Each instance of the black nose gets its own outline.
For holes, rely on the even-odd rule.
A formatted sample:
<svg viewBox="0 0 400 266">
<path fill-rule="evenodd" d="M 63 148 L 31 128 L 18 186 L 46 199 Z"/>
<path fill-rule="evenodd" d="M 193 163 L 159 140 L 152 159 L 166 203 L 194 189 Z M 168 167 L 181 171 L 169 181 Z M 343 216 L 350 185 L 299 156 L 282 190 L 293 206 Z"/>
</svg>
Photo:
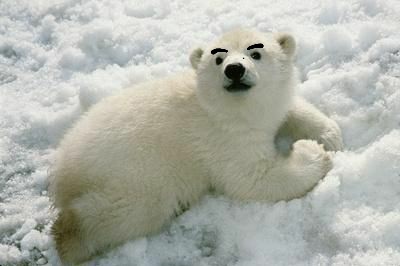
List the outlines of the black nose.
<svg viewBox="0 0 400 266">
<path fill-rule="evenodd" d="M 232 80 L 240 80 L 240 78 L 244 75 L 245 71 L 245 69 L 243 65 L 239 63 L 233 63 L 235 64 L 230 64 L 226 66 L 224 73 L 225 73 L 226 77 Z"/>
</svg>

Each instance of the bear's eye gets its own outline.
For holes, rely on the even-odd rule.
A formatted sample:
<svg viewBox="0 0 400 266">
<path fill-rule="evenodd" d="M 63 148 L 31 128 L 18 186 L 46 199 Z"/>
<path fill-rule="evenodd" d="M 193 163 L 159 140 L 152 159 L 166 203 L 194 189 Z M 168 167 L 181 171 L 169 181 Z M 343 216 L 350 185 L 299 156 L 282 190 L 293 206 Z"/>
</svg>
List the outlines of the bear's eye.
<svg viewBox="0 0 400 266">
<path fill-rule="evenodd" d="M 216 60 L 216 65 L 220 65 L 223 61 L 223 59 L 219 57 L 217 57 Z"/>
<path fill-rule="evenodd" d="M 252 54 L 251 52 L 251 56 L 250 54 L 251 58 L 252 58 L 256 60 L 262 59 L 261 58 L 261 54 L 258 52 L 253 52 Z"/>
</svg>

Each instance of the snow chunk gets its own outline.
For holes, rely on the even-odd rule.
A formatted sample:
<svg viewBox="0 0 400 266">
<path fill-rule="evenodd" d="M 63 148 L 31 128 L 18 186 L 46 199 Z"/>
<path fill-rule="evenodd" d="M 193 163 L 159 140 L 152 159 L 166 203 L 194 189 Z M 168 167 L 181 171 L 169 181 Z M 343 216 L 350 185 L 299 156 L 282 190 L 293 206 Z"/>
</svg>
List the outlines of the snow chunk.
<svg viewBox="0 0 400 266">
<path fill-rule="evenodd" d="M 376 60 L 385 55 L 386 54 L 390 54 L 394 55 L 400 53 L 400 38 L 386 38 L 378 41 L 368 50 L 368 54 L 369 60 Z"/>
<path fill-rule="evenodd" d="M 341 28 L 331 28 L 323 33 L 322 38 L 322 43 L 325 50 L 328 54 L 339 55 L 346 55 L 351 54 L 352 48 L 352 40 L 350 36 L 347 32 L 347 31 Z"/>
<path fill-rule="evenodd" d="M 370 24 L 366 24 L 361 26 L 358 37 L 361 48 L 365 50 L 375 43 L 381 36 L 380 30 L 378 26 L 376 25 Z"/>
<path fill-rule="evenodd" d="M 21 241 L 21 250 L 24 251 L 28 251 L 34 249 L 32 248 L 36 248 L 40 250 L 45 250 L 49 248 L 50 240 L 49 236 L 40 232 L 36 230 L 31 230 Z"/>
<path fill-rule="evenodd" d="M 338 3 L 338 1 L 327 1 L 323 6 L 321 9 L 319 17 L 319 22 L 323 24 L 334 24 L 339 23 L 342 19 L 346 17 L 348 8 L 342 3 Z"/>
<path fill-rule="evenodd" d="M 16 239 L 20 239 L 24 236 L 26 235 L 37 226 L 37 222 L 33 219 L 27 219 L 22 226 L 12 237 L 12 238 Z"/>
<path fill-rule="evenodd" d="M 135 2 L 127 1 L 125 3 L 125 13 L 130 16 L 132 16 L 138 18 L 145 18 L 154 17 L 158 19 L 162 19 L 169 15 L 171 11 L 171 7 L 169 2 L 167 1 L 163 1 L 157 0 L 159 1 L 148 1 L 139 5 L 138 6 Z"/>
<path fill-rule="evenodd" d="M 71 70 L 83 70 L 88 66 L 89 62 L 82 50 L 75 48 L 68 48 L 63 52 L 60 60 L 59 61 L 60 66 Z"/>
<path fill-rule="evenodd" d="M 18 262 L 22 260 L 22 255 L 19 249 L 13 246 L 0 244 L 0 265 L 14 265 L 18 263 Z"/>
<path fill-rule="evenodd" d="M 371 16 L 374 16 L 378 14 L 382 9 L 380 5 L 377 1 L 378 0 L 362 0 L 361 3 L 361 7 L 364 9 L 365 13 Z"/>
</svg>

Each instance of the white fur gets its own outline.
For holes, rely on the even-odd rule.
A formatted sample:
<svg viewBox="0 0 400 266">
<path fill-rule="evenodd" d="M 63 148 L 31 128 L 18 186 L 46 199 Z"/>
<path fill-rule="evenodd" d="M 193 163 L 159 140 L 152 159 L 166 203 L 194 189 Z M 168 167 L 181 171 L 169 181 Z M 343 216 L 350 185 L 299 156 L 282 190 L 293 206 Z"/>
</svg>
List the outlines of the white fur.
<svg viewBox="0 0 400 266">
<path fill-rule="evenodd" d="M 211 187 L 235 199 L 279 201 L 300 197 L 315 186 L 331 167 L 330 157 L 317 142 L 310 140 L 298 140 L 289 156 L 280 155 L 275 148 L 274 139 L 279 128 L 292 134 L 295 139 L 312 138 L 321 142 L 334 150 L 342 147 L 340 131 L 336 124 L 303 100 L 294 97 L 295 77 L 292 60 L 295 46 L 293 38 L 288 35 L 274 35 L 241 30 L 227 34 L 207 48 L 195 50 L 190 59 L 195 71 L 190 71 L 171 78 L 151 82 L 103 100 L 89 111 L 65 137 L 60 145 L 51 183 L 51 188 L 55 197 L 55 205 L 60 211 L 60 217 L 54 228 L 58 250 L 63 261 L 73 263 L 86 260 L 96 253 L 129 239 L 157 232 L 165 224 L 184 206 L 192 205 Z M 226 65 L 233 62 L 241 62 L 246 68 L 246 77 L 254 86 L 248 91 L 231 93 L 222 88 L 226 81 L 223 72 Z M 264 49 L 257 49 L 262 55 L 261 60 L 254 60 L 246 48 L 255 43 L 264 43 Z M 228 53 L 212 55 L 210 51 L 217 47 L 228 49 Z M 214 59 L 218 56 L 224 57 L 223 63 L 217 66 Z M 74 228 L 68 228 L 70 220 L 74 222 Z"/>
</svg>

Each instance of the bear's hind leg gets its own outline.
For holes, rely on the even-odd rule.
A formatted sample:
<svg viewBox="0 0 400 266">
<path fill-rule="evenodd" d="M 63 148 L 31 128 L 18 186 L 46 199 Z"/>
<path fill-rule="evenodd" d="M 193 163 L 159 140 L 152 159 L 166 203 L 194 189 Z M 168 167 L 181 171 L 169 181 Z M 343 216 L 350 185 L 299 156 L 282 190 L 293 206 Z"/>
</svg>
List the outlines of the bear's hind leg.
<svg viewBox="0 0 400 266">
<path fill-rule="evenodd" d="M 93 254 L 91 254 L 87 247 L 84 246 L 82 240 L 81 231 L 78 218 L 74 211 L 70 209 L 65 209 L 60 212 L 58 217 L 54 223 L 52 227 L 52 234 L 54 238 L 59 256 L 63 262 L 73 264 L 78 262 L 82 262 L 89 259 Z"/>
<path fill-rule="evenodd" d="M 110 184 L 111 192 L 117 191 L 121 193 L 89 192 L 74 201 L 72 204 L 61 209 L 59 216 L 53 226 L 52 231 L 60 257 L 63 262 L 75 265 L 90 259 L 94 256 L 106 251 L 128 240 L 158 232 L 169 220 L 174 214 L 173 204 L 164 197 L 160 198 L 147 192 L 152 197 L 137 196 L 138 193 L 129 194 L 129 192 L 114 188 Z"/>
</svg>

